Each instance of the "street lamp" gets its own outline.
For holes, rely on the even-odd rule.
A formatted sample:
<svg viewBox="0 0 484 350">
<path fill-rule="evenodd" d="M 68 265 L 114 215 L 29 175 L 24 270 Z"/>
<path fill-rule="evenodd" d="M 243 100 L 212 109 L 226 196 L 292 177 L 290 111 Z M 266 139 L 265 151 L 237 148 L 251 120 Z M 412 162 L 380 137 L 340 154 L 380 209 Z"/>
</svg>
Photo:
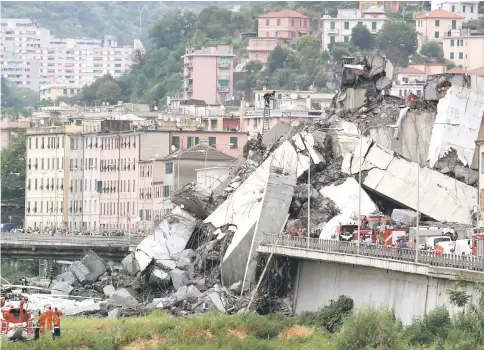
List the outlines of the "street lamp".
<svg viewBox="0 0 484 350">
<path fill-rule="evenodd" d="M 439 123 L 433 123 L 424 125 L 417 133 L 416 145 L 417 167 L 417 205 L 416 209 L 417 219 L 416 224 L 415 247 L 415 263 L 418 263 L 419 239 L 419 232 L 420 210 L 419 190 L 420 180 L 420 158 L 419 154 L 420 146 L 419 148 L 420 133 L 424 131 L 427 127 L 435 125 L 443 125 L 458 126 L 460 123 L 450 123 L 443 122 Z"/>
</svg>

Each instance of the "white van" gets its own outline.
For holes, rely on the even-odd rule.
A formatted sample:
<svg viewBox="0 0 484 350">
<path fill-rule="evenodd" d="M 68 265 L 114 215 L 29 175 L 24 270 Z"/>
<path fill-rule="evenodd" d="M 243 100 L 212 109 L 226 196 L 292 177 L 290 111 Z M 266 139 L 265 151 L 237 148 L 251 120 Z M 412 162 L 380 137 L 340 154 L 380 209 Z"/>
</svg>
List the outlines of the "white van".
<svg viewBox="0 0 484 350">
<path fill-rule="evenodd" d="M 453 253 L 457 255 L 472 255 L 472 243 L 470 239 L 461 239 L 455 241 L 455 246 L 454 251 Z"/>
</svg>

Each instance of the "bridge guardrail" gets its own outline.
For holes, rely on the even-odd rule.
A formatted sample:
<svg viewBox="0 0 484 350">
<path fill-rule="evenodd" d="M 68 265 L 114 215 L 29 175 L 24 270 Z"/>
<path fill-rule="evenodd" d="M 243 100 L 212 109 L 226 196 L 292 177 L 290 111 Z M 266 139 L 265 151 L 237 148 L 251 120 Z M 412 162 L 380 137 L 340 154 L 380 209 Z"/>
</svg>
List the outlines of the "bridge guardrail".
<svg viewBox="0 0 484 350">
<path fill-rule="evenodd" d="M 73 236 L 69 235 L 61 236 L 39 235 L 31 234 L 2 234 L 0 236 L 0 242 L 2 245 L 11 243 L 20 242 L 35 245 L 35 243 L 50 243 L 54 245 L 57 243 L 62 244 L 67 244 L 69 243 L 90 246 L 100 245 L 119 246 L 137 245 L 145 238 L 141 237 L 118 237 L 96 236 Z"/>
<path fill-rule="evenodd" d="M 484 272 L 484 257 L 479 257 L 471 255 L 466 255 L 446 254 L 438 255 L 425 251 L 418 251 L 418 264 L 454 268 L 465 270 L 479 271 Z M 368 246 L 360 245 L 360 256 L 364 256 L 410 262 L 415 262 L 416 249 L 403 248 L 405 249 L 390 246 L 372 245 Z M 344 254 L 357 255 L 357 246 L 356 242 L 346 242 L 331 240 L 325 240 L 317 238 L 309 238 L 309 250 Z M 264 234 L 261 245 L 268 245 L 303 249 L 308 250 L 308 238 L 293 237 L 288 235 Z"/>
</svg>

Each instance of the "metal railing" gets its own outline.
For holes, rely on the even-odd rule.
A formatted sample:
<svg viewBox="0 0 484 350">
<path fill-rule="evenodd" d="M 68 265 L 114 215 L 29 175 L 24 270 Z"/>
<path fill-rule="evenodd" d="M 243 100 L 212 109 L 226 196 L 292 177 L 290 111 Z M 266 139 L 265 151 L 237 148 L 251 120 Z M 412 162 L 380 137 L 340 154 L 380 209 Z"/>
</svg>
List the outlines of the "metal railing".
<svg viewBox="0 0 484 350">
<path fill-rule="evenodd" d="M 309 238 L 309 247 L 308 246 L 307 238 L 294 237 L 287 235 L 264 234 L 261 245 L 295 248 L 306 250 L 346 254 L 353 255 L 357 255 L 357 246 L 356 242 L 346 242 L 331 240 L 325 240 L 317 238 Z M 426 251 L 418 251 L 419 256 L 418 259 L 420 265 L 427 265 L 439 267 L 447 267 L 465 270 L 480 271 L 484 272 L 484 257 L 469 255 L 443 254 L 440 255 Z M 371 245 L 360 245 L 360 256 L 363 256 L 414 263 L 416 250 L 404 248 L 404 249 L 391 246 Z"/>
<path fill-rule="evenodd" d="M 67 245 L 71 244 L 76 245 L 81 245 L 90 247 L 101 246 L 107 246 L 111 247 L 116 246 L 122 246 L 120 247 L 138 245 L 144 237 L 123 237 L 95 236 L 73 235 L 68 235 L 64 236 L 58 235 L 53 236 L 36 234 L 6 234 L 2 233 L 0 237 L 0 244 L 8 247 L 9 244 L 22 244 L 34 246 L 38 245 L 39 246 L 49 244 L 54 245 Z"/>
</svg>

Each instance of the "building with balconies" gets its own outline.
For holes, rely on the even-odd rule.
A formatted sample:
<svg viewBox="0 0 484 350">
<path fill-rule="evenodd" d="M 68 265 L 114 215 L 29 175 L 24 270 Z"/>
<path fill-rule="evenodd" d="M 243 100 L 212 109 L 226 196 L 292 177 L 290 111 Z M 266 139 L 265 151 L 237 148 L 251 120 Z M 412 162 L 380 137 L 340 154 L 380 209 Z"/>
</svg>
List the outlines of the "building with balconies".
<svg viewBox="0 0 484 350">
<path fill-rule="evenodd" d="M 433 10 L 440 9 L 451 12 L 460 16 L 464 17 L 464 20 L 475 20 L 480 17 L 478 12 L 479 4 L 479 0 L 468 0 L 464 1 L 460 0 L 433 0 L 431 3 L 431 9 Z"/>
<path fill-rule="evenodd" d="M 248 56 L 249 61 L 257 60 L 263 63 L 267 63 L 270 54 L 278 45 L 282 47 L 287 46 L 288 40 L 281 38 L 273 38 L 264 37 L 260 38 L 253 38 L 249 39 L 247 48 Z"/>
<path fill-rule="evenodd" d="M 161 159 L 151 158 L 151 159 L 139 161 L 139 200 L 138 209 L 139 213 L 137 218 L 136 229 L 146 232 L 152 229 L 160 220 L 164 213 L 163 210 L 164 206 L 163 187 L 164 164 Z"/>
<path fill-rule="evenodd" d="M 39 96 L 40 100 L 45 100 L 43 99 L 50 100 L 48 99 L 55 101 L 57 98 L 62 97 L 69 98 L 77 94 L 81 91 L 81 86 L 76 85 L 62 84 L 56 84 L 54 85 L 45 85 L 40 87 L 39 92 Z"/>
<path fill-rule="evenodd" d="M 322 36 L 322 45 L 323 49 L 328 49 L 330 44 L 335 43 L 343 43 L 348 44 L 351 39 L 352 29 L 359 24 L 364 25 L 369 30 L 371 34 L 376 35 L 387 20 L 385 13 L 382 9 L 375 7 L 371 7 L 365 10 L 355 9 L 339 9 L 336 18 L 333 18 L 328 15 L 324 15 L 320 21 L 320 25 Z"/>
<path fill-rule="evenodd" d="M 466 70 L 472 70 L 476 68 L 484 66 L 484 35 L 475 32 L 470 29 L 456 29 L 448 31 L 442 40 L 444 54 L 444 58 L 454 62 L 457 66 Z"/>
<path fill-rule="evenodd" d="M 359 7 L 362 11 L 371 7 L 376 7 L 387 12 L 398 12 L 400 7 L 399 1 L 393 1 L 389 0 L 391 1 L 359 1 Z"/>
<path fill-rule="evenodd" d="M 432 11 L 415 17 L 416 25 L 416 29 L 418 36 L 419 49 L 424 44 L 433 41 L 442 42 L 445 37 L 451 35 L 452 30 L 460 30 L 462 27 L 463 17 L 454 13 L 441 9 L 437 9 Z"/>
<path fill-rule="evenodd" d="M 401 97 L 405 97 L 412 93 L 418 95 L 423 95 L 423 89 L 426 79 L 426 73 L 414 67 L 409 66 L 403 69 L 398 73 L 396 81 L 392 86 L 390 94 Z"/>
<path fill-rule="evenodd" d="M 187 47 L 186 54 L 182 56 L 183 72 L 183 79 L 184 99 L 188 100 L 192 99 L 205 101 L 206 104 L 221 104 L 225 101 L 231 99 L 233 95 L 233 89 L 232 85 L 234 68 L 233 65 L 234 56 L 232 46 L 223 44 L 210 47 L 205 47 L 199 50 Z"/>
</svg>

